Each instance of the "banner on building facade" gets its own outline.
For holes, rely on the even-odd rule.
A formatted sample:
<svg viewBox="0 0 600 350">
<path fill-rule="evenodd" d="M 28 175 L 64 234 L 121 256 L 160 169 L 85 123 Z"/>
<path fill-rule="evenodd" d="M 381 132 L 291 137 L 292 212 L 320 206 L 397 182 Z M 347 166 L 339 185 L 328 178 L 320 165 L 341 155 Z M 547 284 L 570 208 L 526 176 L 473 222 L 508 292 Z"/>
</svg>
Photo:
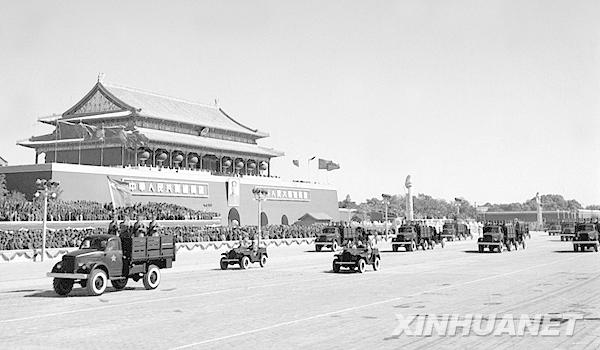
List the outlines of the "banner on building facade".
<svg viewBox="0 0 600 350">
<path fill-rule="evenodd" d="M 240 182 L 238 178 L 230 178 L 227 182 L 227 196 L 228 206 L 233 206 L 233 207 L 241 205 L 240 204 Z"/>
<path fill-rule="evenodd" d="M 267 200 L 276 201 L 301 201 L 306 202 L 311 200 L 310 190 L 305 189 L 289 188 L 280 188 L 266 187 L 267 193 Z"/>
<path fill-rule="evenodd" d="M 128 183 L 131 195 L 136 196 L 157 196 L 184 197 L 207 198 L 209 197 L 209 187 L 207 183 L 180 181 L 157 180 L 151 179 L 138 179 L 126 178 L 122 180 Z"/>
</svg>

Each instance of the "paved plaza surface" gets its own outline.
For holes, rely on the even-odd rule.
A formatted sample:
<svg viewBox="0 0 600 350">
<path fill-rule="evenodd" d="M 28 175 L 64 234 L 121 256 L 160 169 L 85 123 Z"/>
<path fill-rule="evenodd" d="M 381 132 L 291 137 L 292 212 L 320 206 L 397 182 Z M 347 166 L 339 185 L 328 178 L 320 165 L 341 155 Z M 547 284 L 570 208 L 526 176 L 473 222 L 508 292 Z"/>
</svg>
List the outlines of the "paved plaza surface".
<svg viewBox="0 0 600 350">
<path fill-rule="evenodd" d="M 0 342 L 2 348 L 85 349 L 256 348 L 267 349 L 304 348 L 362 349 L 491 348 L 499 349 L 530 348 L 548 349 L 553 348 L 600 348 L 600 252 L 574 253 L 571 244 L 542 233 L 533 233 L 526 250 L 498 253 L 477 253 L 476 239 L 448 243 L 445 248 L 425 251 L 392 253 L 388 243 L 378 244 L 382 252 L 381 271 L 374 272 L 370 266 L 365 273 L 331 273 L 332 252 L 317 253 L 310 245 L 269 247 L 270 258 L 265 269 L 253 264 L 249 270 L 219 270 L 219 251 L 180 251 L 173 269 L 163 271 L 161 284 L 157 290 L 145 291 L 141 282 L 130 281 L 126 289 L 118 292 L 111 288 L 99 297 L 85 296 L 82 289 L 77 289 L 68 297 L 58 297 L 52 289 L 51 279 L 43 277 L 54 262 L 0 264 Z M 576 323 L 573 336 L 494 336 L 462 335 L 421 337 L 398 334 L 399 318 L 412 315 L 473 314 L 493 315 L 551 314 L 556 320 L 569 313 L 581 314 L 584 318 Z M 563 322 L 560 329 L 563 334 L 567 323 Z"/>
</svg>

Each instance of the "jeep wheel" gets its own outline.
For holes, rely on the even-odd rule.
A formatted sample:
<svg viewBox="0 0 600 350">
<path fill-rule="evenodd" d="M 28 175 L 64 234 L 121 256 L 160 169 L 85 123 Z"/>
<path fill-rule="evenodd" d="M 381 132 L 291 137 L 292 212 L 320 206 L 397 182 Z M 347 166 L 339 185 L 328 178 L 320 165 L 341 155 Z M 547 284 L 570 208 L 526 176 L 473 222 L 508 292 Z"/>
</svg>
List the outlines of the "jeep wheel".
<svg viewBox="0 0 600 350">
<path fill-rule="evenodd" d="M 334 260 L 332 264 L 332 268 L 334 273 L 338 273 L 340 270 L 340 265 L 337 264 L 337 260 Z"/>
<path fill-rule="evenodd" d="M 250 261 L 249 257 L 245 256 L 243 256 L 240 260 L 240 268 L 243 269 L 247 269 L 249 266 Z"/>
<path fill-rule="evenodd" d="M 357 263 L 357 269 L 359 273 L 364 273 L 366 267 L 366 263 L 364 259 L 362 258 L 360 258 Z"/>
<path fill-rule="evenodd" d="M 380 267 L 380 259 L 379 257 L 375 257 L 373 264 L 373 269 L 374 271 L 378 271 Z"/>
<path fill-rule="evenodd" d="M 72 291 L 73 283 L 74 282 L 72 279 L 54 278 L 53 283 L 54 291 L 58 294 L 62 296 L 66 296 L 67 295 Z"/>
<path fill-rule="evenodd" d="M 267 262 L 267 256 L 263 254 L 263 255 L 260 256 L 260 258 L 259 263 L 261 267 L 265 267 L 265 266 Z"/>
<path fill-rule="evenodd" d="M 107 286 L 108 279 L 106 274 L 103 270 L 99 269 L 94 269 L 91 273 L 88 278 L 87 286 L 87 290 L 89 294 L 95 296 L 103 294 Z"/>
<path fill-rule="evenodd" d="M 123 278 L 125 279 L 111 280 L 111 285 L 117 290 L 121 290 L 125 288 L 128 282 L 128 278 Z"/>
<path fill-rule="evenodd" d="M 220 263 L 220 268 L 223 270 L 229 269 L 228 268 L 229 263 L 226 260 L 225 262 L 225 258 L 221 258 Z"/>
<path fill-rule="evenodd" d="M 337 242 L 335 240 L 332 244 L 331 249 L 332 252 L 336 251 L 338 248 Z"/>
<path fill-rule="evenodd" d="M 161 278 L 161 274 L 159 268 L 155 265 L 150 265 L 148 268 L 147 272 L 144 274 L 143 279 L 144 288 L 148 290 L 157 288 L 160 283 Z"/>
<path fill-rule="evenodd" d="M 316 245 L 315 248 L 316 252 L 320 252 L 322 248 L 322 246 L 320 245 Z"/>
</svg>

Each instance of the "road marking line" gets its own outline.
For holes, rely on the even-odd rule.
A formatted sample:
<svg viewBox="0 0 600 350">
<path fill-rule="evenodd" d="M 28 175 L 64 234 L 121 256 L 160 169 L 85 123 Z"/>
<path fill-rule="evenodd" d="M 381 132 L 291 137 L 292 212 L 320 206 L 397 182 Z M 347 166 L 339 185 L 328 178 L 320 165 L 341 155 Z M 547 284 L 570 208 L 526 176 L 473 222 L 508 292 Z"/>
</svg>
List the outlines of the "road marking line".
<svg viewBox="0 0 600 350">
<path fill-rule="evenodd" d="M 575 259 L 583 255 L 578 256 L 549 263 L 532 266 L 522 269 L 504 273 L 481 278 L 453 285 L 440 287 L 415 293 L 393 298 L 334 311 L 315 315 L 309 317 L 283 322 L 276 324 L 224 336 L 213 338 L 198 342 L 171 348 L 171 350 L 175 350 L 184 349 L 229 339 L 246 335 L 257 333 L 298 323 L 304 322 L 337 314 L 349 312 L 380 305 L 396 301 L 410 297 L 413 297 L 428 293 L 459 287 L 479 282 L 506 276 L 537 268 L 556 264 Z"/>
</svg>

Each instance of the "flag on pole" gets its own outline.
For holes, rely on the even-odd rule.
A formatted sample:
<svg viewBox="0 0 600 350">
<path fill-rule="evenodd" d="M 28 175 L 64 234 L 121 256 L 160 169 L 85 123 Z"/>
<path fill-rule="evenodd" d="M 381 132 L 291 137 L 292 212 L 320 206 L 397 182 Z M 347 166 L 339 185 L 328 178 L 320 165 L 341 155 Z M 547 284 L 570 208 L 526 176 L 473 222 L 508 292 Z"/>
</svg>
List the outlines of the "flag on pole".
<svg viewBox="0 0 600 350">
<path fill-rule="evenodd" d="M 318 169 L 327 169 L 327 165 L 332 161 L 328 160 L 319 158 L 318 161 Z"/>
<path fill-rule="evenodd" d="M 333 161 L 319 158 L 318 170 L 319 169 L 323 169 L 329 171 L 340 169 L 340 167 L 338 163 L 334 163 Z"/>
<path fill-rule="evenodd" d="M 340 167 L 338 163 L 333 163 L 335 162 L 331 161 L 327 164 L 327 166 L 326 170 L 329 171 L 340 169 Z"/>
<path fill-rule="evenodd" d="M 112 179 L 107 176 L 108 184 L 113 208 L 124 207 L 128 207 L 132 205 L 131 192 L 128 182 Z"/>
<path fill-rule="evenodd" d="M 296 165 L 294 166 L 299 167 L 299 160 L 292 160 L 293 165 Z"/>
</svg>

